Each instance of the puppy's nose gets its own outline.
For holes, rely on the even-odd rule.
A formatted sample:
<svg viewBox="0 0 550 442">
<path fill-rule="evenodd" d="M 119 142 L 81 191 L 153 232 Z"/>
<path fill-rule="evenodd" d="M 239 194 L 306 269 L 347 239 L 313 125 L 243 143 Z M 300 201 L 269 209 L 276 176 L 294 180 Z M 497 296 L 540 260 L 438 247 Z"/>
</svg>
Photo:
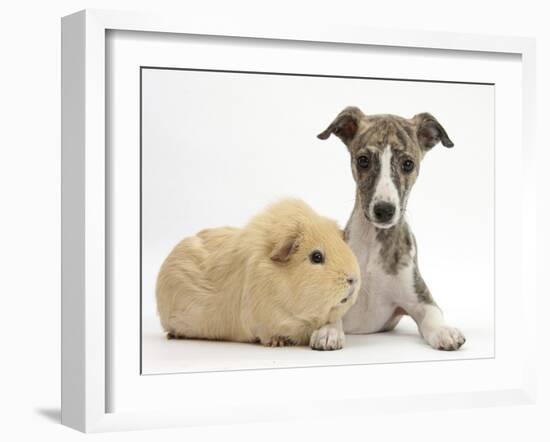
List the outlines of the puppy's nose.
<svg viewBox="0 0 550 442">
<path fill-rule="evenodd" d="M 374 205 L 373 211 L 376 219 L 376 221 L 384 223 L 389 222 L 393 217 L 395 213 L 395 207 L 392 203 L 384 202 L 379 202 Z"/>
</svg>

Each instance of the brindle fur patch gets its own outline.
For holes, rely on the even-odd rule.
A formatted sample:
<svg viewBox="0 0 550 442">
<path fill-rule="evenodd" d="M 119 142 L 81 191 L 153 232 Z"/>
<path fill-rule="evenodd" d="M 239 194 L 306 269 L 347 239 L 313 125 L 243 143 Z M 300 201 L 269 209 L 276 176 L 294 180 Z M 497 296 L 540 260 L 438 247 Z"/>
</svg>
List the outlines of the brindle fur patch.
<svg viewBox="0 0 550 442">
<path fill-rule="evenodd" d="M 412 245 L 415 252 L 414 255 L 414 266 L 413 281 L 416 295 L 419 302 L 433 305 L 437 305 L 432 296 L 430 291 L 422 277 L 419 270 L 418 259 L 417 247 L 416 240 L 414 236 L 411 231 L 410 237 L 412 241 Z"/>
<path fill-rule="evenodd" d="M 389 274 L 395 275 L 410 263 L 412 258 L 411 254 L 412 244 L 410 232 L 407 223 L 402 220 L 393 227 L 386 229 L 378 229 L 376 233 L 376 238 L 381 245 L 379 255 L 381 259 L 384 270 Z"/>
<path fill-rule="evenodd" d="M 417 263 L 415 261 L 414 274 L 414 285 L 417 296 L 419 302 L 427 304 L 435 304 L 431 294 L 428 288 L 419 272 Z"/>
<path fill-rule="evenodd" d="M 358 190 L 362 205 L 365 208 L 369 207 L 381 169 L 380 153 L 374 153 L 367 149 L 363 149 L 358 152 L 357 156 L 352 156 L 352 165 L 353 173 L 357 183 Z M 357 165 L 357 159 L 364 155 L 368 157 L 370 163 L 368 168 L 364 169 Z"/>
</svg>

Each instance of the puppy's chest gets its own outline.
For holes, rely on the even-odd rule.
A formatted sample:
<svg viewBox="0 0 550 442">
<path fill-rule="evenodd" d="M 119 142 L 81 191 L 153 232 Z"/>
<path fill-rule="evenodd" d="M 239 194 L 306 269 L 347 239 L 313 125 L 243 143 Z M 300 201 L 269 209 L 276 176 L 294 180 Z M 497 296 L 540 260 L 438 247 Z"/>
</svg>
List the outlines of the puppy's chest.
<svg viewBox="0 0 550 442">
<path fill-rule="evenodd" d="M 396 274 L 388 274 L 384 265 L 381 253 L 382 246 L 375 241 L 368 244 L 363 244 L 355 249 L 352 245 L 352 249 L 355 252 L 359 262 L 362 276 L 362 286 L 370 296 L 382 295 L 386 293 L 395 293 L 399 288 L 402 283 L 402 279 Z"/>
<path fill-rule="evenodd" d="M 364 303 L 367 296 L 370 306 L 392 305 L 397 302 L 402 298 L 408 296 L 413 282 L 412 261 L 407 265 L 400 267 L 399 270 L 393 273 L 389 273 L 385 262 L 384 245 L 377 240 L 374 234 L 366 233 L 355 235 L 351 232 L 349 243 L 357 258 L 360 266 L 362 278 L 361 293 Z"/>
</svg>

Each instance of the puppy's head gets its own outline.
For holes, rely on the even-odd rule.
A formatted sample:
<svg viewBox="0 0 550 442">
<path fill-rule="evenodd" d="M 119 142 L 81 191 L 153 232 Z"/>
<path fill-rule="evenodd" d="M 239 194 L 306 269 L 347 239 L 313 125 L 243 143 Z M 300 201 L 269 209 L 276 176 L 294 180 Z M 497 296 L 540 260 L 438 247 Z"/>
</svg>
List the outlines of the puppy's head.
<svg viewBox="0 0 550 442">
<path fill-rule="evenodd" d="M 346 107 L 318 137 L 324 140 L 334 133 L 346 145 L 351 156 L 352 173 L 357 185 L 358 195 L 366 218 L 378 228 L 389 228 L 397 224 L 406 208 L 409 193 L 418 175 L 420 163 L 426 152 L 440 142 L 445 146 L 450 148 L 454 145 L 441 124 L 430 113 L 420 113 L 409 119 L 393 115 L 365 115 L 358 107 Z"/>
</svg>

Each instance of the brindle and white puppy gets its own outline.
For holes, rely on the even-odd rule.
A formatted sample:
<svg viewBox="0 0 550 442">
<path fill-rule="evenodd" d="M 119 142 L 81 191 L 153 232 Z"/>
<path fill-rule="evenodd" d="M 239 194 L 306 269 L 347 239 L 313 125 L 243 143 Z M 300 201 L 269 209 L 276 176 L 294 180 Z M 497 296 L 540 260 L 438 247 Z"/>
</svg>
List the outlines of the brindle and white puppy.
<svg viewBox="0 0 550 442">
<path fill-rule="evenodd" d="M 355 206 L 346 227 L 346 239 L 357 256 L 363 276 L 363 283 L 356 302 L 344 317 L 343 322 L 331 323 L 317 331 L 311 338 L 310 347 L 321 350 L 332 350 L 342 348 L 344 341 L 344 332 L 354 334 L 364 334 L 392 330 L 404 315 L 409 315 L 416 321 L 420 334 L 434 348 L 444 350 L 458 350 L 466 340 L 458 329 L 446 325 L 441 311 L 435 302 L 419 272 L 415 239 L 404 218 L 409 193 L 418 175 L 421 161 L 427 151 L 440 142 L 449 149 L 453 144 L 442 125 L 430 114 L 422 113 L 408 119 L 392 115 L 366 115 L 356 107 L 345 108 L 318 138 L 325 140 L 332 134 L 340 138 L 347 147 L 350 154 L 352 171 L 356 184 Z"/>
</svg>

